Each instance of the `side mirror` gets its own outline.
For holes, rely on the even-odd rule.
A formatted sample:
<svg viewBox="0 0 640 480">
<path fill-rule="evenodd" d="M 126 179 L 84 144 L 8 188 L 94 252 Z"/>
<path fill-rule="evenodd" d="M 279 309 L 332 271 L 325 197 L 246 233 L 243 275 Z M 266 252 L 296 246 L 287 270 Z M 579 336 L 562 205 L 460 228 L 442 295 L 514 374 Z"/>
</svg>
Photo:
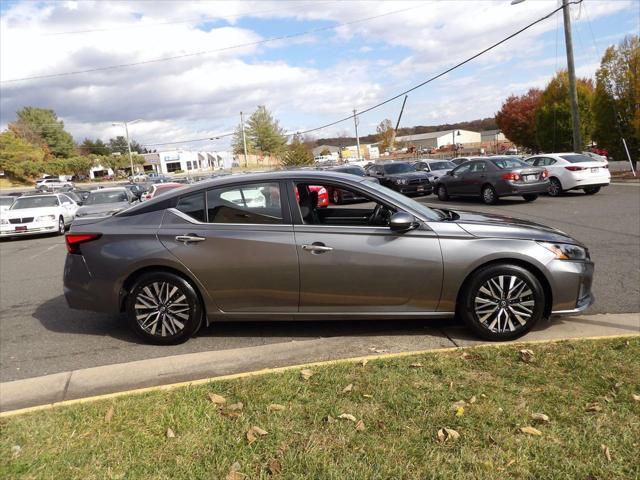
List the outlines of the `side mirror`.
<svg viewBox="0 0 640 480">
<path fill-rule="evenodd" d="M 390 217 L 389 226 L 392 231 L 398 232 L 402 232 L 410 230 L 416 226 L 416 220 L 414 216 L 408 213 L 400 211 L 402 212 L 397 212 Z"/>
</svg>

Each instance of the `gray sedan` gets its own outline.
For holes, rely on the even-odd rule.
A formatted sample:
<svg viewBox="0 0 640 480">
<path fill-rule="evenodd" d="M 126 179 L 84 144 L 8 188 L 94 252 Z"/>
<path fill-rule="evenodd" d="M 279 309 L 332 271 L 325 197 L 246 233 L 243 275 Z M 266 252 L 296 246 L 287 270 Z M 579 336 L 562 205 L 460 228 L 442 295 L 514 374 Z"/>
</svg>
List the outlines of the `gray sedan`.
<svg viewBox="0 0 640 480">
<path fill-rule="evenodd" d="M 457 313 L 478 336 L 494 340 L 511 340 L 529 331 L 541 318 L 585 310 L 593 301 L 591 290 L 593 267 L 587 248 L 560 231 L 522 220 L 428 207 L 388 188 L 352 175 L 318 171 L 284 171 L 228 176 L 177 189 L 109 217 L 76 219 L 66 237 L 68 251 L 64 271 L 64 293 L 70 307 L 112 313 L 125 312 L 132 329 L 147 341 L 160 344 L 175 344 L 186 340 L 203 326 L 223 320 L 274 320 L 451 318 Z M 318 208 L 318 186 L 350 191 L 358 203 Z"/>
<path fill-rule="evenodd" d="M 91 191 L 84 202 L 82 207 L 80 207 L 76 213 L 76 217 L 95 216 L 103 216 L 112 215 L 131 206 L 136 199 L 132 193 L 127 189 L 123 187 L 112 187 Z"/>
<path fill-rule="evenodd" d="M 548 171 L 544 168 L 532 166 L 518 159 L 511 157 L 486 157 L 465 162 L 437 180 L 435 190 L 440 200 L 445 201 L 454 196 L 466 196 L 479 197 L 487 204 L 495 204 L 500 197 L 511 196 L 521 196 L 527 201 L 532 201 L 538 198 L 539 194 L 547 192 L 549 184 Z"/>
</svg>

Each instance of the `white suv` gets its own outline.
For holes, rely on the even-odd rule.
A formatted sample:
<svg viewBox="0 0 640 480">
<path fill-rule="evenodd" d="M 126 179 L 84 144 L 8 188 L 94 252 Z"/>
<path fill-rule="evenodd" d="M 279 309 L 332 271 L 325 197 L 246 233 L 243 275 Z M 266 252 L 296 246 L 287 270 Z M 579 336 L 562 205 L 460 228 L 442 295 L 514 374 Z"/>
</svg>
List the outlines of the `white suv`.
<svg viewBox="0 0 640 480">
<path fill-rule="evenodd" d="M 526 159 L 526 163 L 546 168 L 549 173 L 549 196 L 559 196 L 563 191 L 581 189 L 587 194 L 592 195 L 598 192 L 602 187 L 610 184 L 611 175 L 606 161 L 601 161 L 580 153 L 566 152 L 568 153 L 555 153 L 535 155 Z"/>
<path fill-rule="evenodd" d="M 74 219 L 78 208 L 77 203 L 63 193 L 58 194 L 39 194 L 22 196 L 16 199 L 9 209 L 0 212 L 0 237 L 8 237 L 54 233 L 62 235 Z"/>
<path fill-rule="evenodd" d="M 73 188 L 74 184 L 68 181 L 63 181 L 58 178 L 47 178 L 36 181 L 36 191 L 51 191 L 62 188 L 66 187 Z"/>
</svg>

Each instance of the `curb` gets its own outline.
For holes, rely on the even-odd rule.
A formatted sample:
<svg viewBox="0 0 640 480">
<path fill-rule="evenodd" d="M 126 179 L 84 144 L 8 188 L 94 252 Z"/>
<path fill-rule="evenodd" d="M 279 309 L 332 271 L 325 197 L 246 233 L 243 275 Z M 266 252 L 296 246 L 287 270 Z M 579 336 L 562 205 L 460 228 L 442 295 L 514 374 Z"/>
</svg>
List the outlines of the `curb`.
<svg viewBox="0 0 640 480">
<path fill-rule="evenodd" d="M 632 333 L 630 334 L 610 335 L 586 337 L 563 338 L 527 341 L 522 342 L 481 344 L 472 346 L 438 348 L 416 351 L 371 355 L 292 365 L 283 367 L 267 368 L 234 374 L 211 377 L 201 379 L 122 391 L 106 394 L 92 396 L 70 400 L 66 400 L 30 407 L 0 412 L 0 418 L 4 418 L 78 404 L 87 403 L 127 396 L 160 391 L 170 391 L 175 389 L 206 384 L 215 382 L 260 376 L 311 367 L 319 367 L 345 363 L 354 363 L 366 361 L 401 358 L 409 356 L 431 354 L 487 348 L 515 347 L 526 345 L 551 344 L 572 341 L 607 340 L 625 338 L 640 338 L 640 333 Z"/>
</svg>

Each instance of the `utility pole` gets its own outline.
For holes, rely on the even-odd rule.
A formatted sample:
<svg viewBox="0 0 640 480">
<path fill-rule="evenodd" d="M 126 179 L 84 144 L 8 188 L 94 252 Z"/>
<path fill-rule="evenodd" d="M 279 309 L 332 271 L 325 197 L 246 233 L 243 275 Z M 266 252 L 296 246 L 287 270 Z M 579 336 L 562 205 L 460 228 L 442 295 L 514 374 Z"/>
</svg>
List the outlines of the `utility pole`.
<svg viewBox="0 0 640 480">
<path fill-rule="evenodd" d="M 242 131 L 243 144 L 244 152 L 245 167 L 249 167 L 248 166 L 247 147 L 246 140 L 244 123 L 243 116 L 243 112 L 240 112 L 241 125 Z"/>
<path fill-rule="evenodd" d="M 130 162 L 131 174 L 132 179 L 134 175 L 134 169 L 130 141 L 128 129 L 128 124 L 136 123 L 142 121 L 141 119 L 138 119 L 128 122 L 125 121 L 120 124 L 115 122 L 111 124 L 113 126 L 124 125 L 125 129 L 126 138 L 127 144 L 128 154 Z M 114 179 L 115 177 L 115 171 L 114 173 Z"/>
<path fill-rule="evenodd" d="M 582 152 L 583 147 L 580 129 L 580 124 L 575 69 L 573 51 L 569 0 L 562 0 L 563 6 L 564 29 L 569 83 L 569 93 L 571 105 L 572 117 L 573 139 L 573 146 L 574 152 Z"/>
<path fill-rule="evenodd" d="M 395 128 L 393 131 L 391 141 L 389 147 L 393 150 L 394 148 L 395 140 L 399 126 L 403 113 L 408 96 L 409 95 L 405 95 L 401 108 L 396 124 Z"/>
<path fill-rule="evenodd" d="M 357 116 L 357 111 L 355 108 L 353 111 L 355 130 L 355 131 L 357 146 L 357 161 L 361 160 L 360 159 L 360 144 L 358 132 L 358 128 L 359 120 Z"/>
</svg>

